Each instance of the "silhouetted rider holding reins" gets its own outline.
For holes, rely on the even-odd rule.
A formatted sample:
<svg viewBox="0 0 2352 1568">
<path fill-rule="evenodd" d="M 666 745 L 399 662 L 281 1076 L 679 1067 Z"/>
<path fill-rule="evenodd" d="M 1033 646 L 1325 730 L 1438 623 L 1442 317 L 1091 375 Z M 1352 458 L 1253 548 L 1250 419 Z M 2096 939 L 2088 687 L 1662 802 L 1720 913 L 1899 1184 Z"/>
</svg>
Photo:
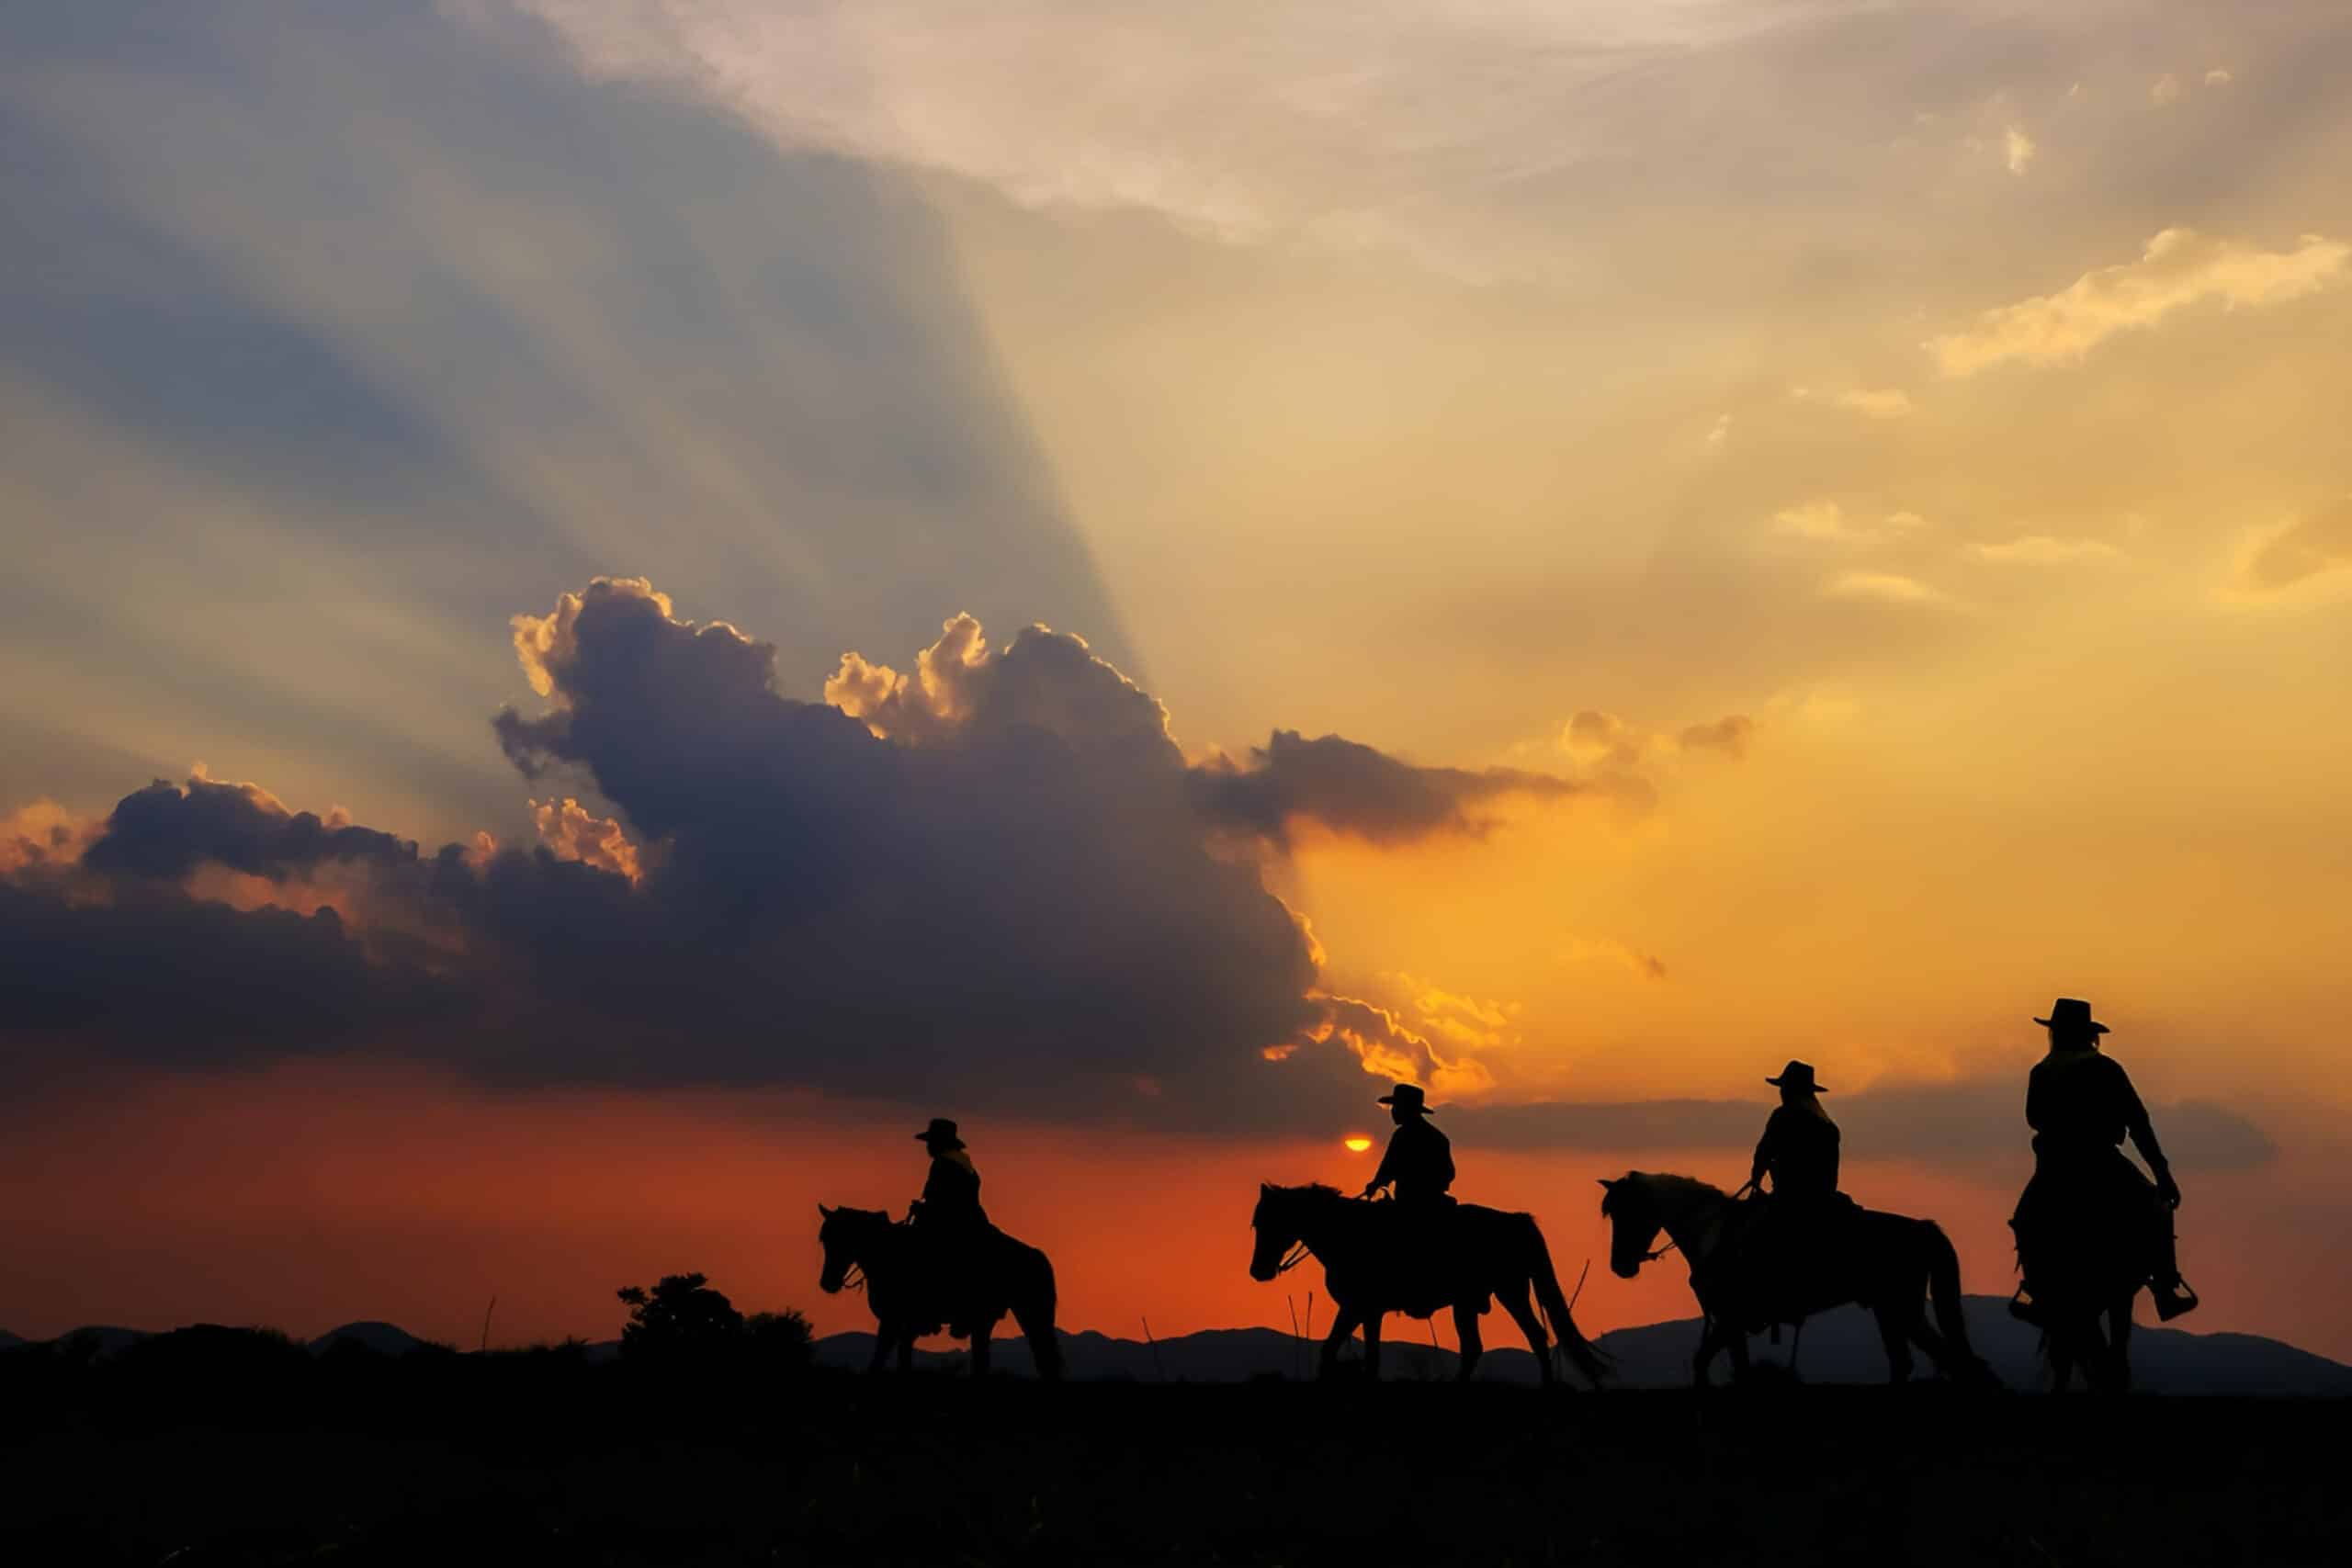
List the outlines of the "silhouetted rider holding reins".
<svg viewBox="0 0 2352 1568">
<path fill-rule="evenodd" d="M 2032 1318 L 2035 1261 L 2060 1239 L 2053 1234 L 2066 1205 L 2086 1198 L 2127 1225 L 2139 1227 L 2150 1258 L 2149 1284 L 2160 1318 L 2168 1321 L 2194 1309 L 2199 1298 L 2181 1281 L 2172 1217 L 2182 1198 L 2143 1103 L 2122 1065 L 2099 1050 L 2099 1037 L 2110 1031 L 2094 1019 L 2087 1001 L 2060 998 L 2049 1017 L 2033 1021 L 2049 1030 L 2049 1053 L 2030 1070 L 2025 1116 L 2034 1132 L 2035 1172 L 2022 1194 L 2012 1222 L 2029 1276 L 2014 1307 L 2020 1316 Z M 2154 1176 L 2153 1185 L 2120 1150 L 2128 1135 Z"/>
<path fill-rule="evenodd" d="M 910 1222 L 927 1230 L 959 1233 L 974 1232 L 989 1224 L 979 1199 L 981 1179 L 954 1122 L 946 1118 L 933 1118 L 927 1128 L 914 1136 L 925 1144 L 931 1161 L 921 1199 L 910 1208 Z"/>
<path fill-rule="evenodd" d="M 1456 1176 L 1448 1137 L 1427 1120 L 1430 1113 L 1421 1087 L 1401 1082 L 1376 1102 L 1389 1107 L 1396 1126 L 1375 1172 L 1362 1191 L 1365 1198 L 1392 1183 L 1396 1202 L 1422 1211 L 1453 1202 L 1447 1191 Z"/>
</svg>

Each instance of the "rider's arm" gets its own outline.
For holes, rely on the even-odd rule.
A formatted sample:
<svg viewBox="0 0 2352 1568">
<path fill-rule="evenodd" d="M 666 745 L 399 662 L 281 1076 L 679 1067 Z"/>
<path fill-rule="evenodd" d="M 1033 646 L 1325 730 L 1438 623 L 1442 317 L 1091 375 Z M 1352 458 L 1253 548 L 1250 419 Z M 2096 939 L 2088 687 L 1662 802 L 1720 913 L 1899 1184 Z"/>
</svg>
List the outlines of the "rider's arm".
<svg viewBox="0 0 2352 1568">
<path fill-rule="evenodd" d="M 2159 1145 L 2146 1108 L 2119 1063 L 2115 1069 L 2127 1134 L 2147 1165 L 2167 1201 L 2177 1204 L 2179 1201 L 2178 1190 L 2169 1170 L 2169 1165 Z"/>
<path fill-rule="evenodd" d="M 1776 1110 L 1768 1120 L 1767 1126 L 1756 1148 L 1752 1160 L 1749 1185 L 1760 1190 L 1770 1164 L 1776 1129 L 1780 1113 Z"/>
<path fill-rule="evenodd" d="M 1393 1134 L 1374 1175 L 1363 1190 L 1368 1194 L 1389 1183 L 1394 1178 L 1393 1169 L 1400 1137 Z"/>
</svg>

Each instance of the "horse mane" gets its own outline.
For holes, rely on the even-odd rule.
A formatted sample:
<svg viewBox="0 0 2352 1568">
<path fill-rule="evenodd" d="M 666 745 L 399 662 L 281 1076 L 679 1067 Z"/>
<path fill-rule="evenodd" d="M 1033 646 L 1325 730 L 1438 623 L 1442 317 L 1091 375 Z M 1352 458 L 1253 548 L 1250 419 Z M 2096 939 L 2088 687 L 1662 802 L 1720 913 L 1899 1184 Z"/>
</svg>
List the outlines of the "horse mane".
<svg viewBox="0 0 2352 1568">
<path fill-rule="evenodd" d="M 1296 1186 L 1286 1186 L 1272 1183 L 1262 1183 L 1267 1191 L 1291 1196 L 1303 1196 L 1328 1199 L 1343 1199 L 1346 1195 L 1338 1189 L 1328 1184 L 1317 1182 L 1311 1182 Z"/>
<path fill-rule="evenodd" d="M 1646 1190 L 1697 1196 L 1710 1194 L 1717 1198 L 1727 1197 L 1721 1189 L 1696 1178 L 1670 1173 L 1647 1173 L 1630 1170 L 1625 1177 L 1606 1190 L 1600 1205 L 1602 1215 L 1613 1217 L 1619 1213 L 1619 1192 L 1624 1183 L 1636 1183 Z"/>
</svg>

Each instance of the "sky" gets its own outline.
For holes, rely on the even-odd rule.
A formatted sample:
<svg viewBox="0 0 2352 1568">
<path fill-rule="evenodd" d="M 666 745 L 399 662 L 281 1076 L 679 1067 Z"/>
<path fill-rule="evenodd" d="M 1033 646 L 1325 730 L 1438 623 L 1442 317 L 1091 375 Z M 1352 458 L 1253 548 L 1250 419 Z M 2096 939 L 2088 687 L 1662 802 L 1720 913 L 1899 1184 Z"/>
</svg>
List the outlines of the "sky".
<svg viewBox="0 0 2352 1568">
<path fill-rule="evenodd" d="M 816 1203 L 899 1207 L 921 1187 L 922 1124 L 961 1121 L 994 1219 L 1056 1258 L 1066 1325 L 1131 1335 L 1288 1321 L 1313 1276 L 1246 1277 L 1255 1183 L 1368 1177 L 1388 1081 L 1422 1083 L 1454 1140 L 1461 1196 L 1534 1212 L 1571 1274 L 1606 1247 L 1594 1179 L 1647 1168 L 1738 1184 L 1786 1059 L 1817 1066 L 1857 1199 L 1943 1222 L 1973 1292 L 2012 1287 L 2007 1214 L 2030 1167 L 2021 1098 L 2053 997 L 2090 998 L 2175 1159 L 2196 1327 L 2266 1333 L 2352 1359 L 2346 875 L 2352 873 L 2352 20 L 2330 2 L 1624 0 L 1439 6 L 537 0 L 182 6 L 111 1 L 0 19 L 0 1327 L 390 1319 L 454 1343 L 507 1343 L 617 1332 L 616 1287 L 700 1269 L 740 1303 L 862 1327 L 863 1302 L 817 1293 Z M 1690 1311 L 1679 1269 L 1594 1274 L 1576 1309 L 1589 1333 Z"/>
</svg>

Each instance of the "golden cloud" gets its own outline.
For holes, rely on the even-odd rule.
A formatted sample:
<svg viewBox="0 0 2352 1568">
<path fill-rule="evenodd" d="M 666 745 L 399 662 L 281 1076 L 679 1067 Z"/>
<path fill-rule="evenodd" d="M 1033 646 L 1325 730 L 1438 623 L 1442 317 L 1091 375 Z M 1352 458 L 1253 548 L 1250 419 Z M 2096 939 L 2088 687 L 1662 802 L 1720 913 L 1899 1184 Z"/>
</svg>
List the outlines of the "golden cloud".
<svg viewBox="0 0 2352 1568">
<path fill-rule="evenodd" d="M 2170 228 L 2153 236 L 2139 260 L 2086 272 L 2066 289 L 1983 312 L 1972 328 L 1929 339 L 1926 344 L 1946 376 L 1963 377 L 2010 360 L 2046 366 L 2077 362 L 2094 346 L 2117 333 L 2152 325 L 2182 308 L 2216 299 L 2233 308 L 2263 306 L 2296 299 L 2342 279 L 2352 244 L 2307 234 L 2294 250 L 2271 252 L 2183 228 Z"/>
</svg>

